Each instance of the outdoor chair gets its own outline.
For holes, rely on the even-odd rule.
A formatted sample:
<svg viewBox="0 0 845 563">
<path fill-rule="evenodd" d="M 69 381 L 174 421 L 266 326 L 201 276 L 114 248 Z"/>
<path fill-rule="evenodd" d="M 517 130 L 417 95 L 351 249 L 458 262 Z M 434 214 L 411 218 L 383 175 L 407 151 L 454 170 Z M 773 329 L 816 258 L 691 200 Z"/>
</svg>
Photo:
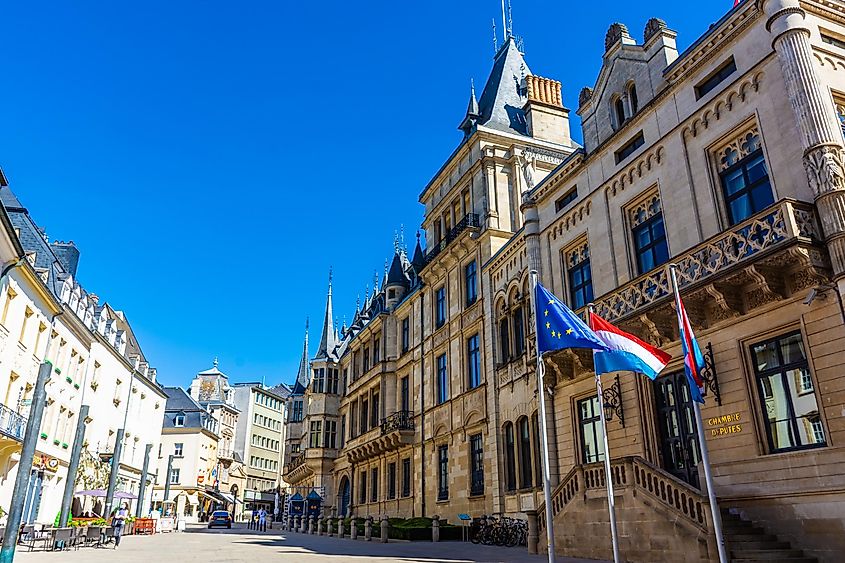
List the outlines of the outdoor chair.
<svg viewBox="0 0 845 563">
<path fill-rule="evenodd" d="M 98 545 L 101 541 L 102 528 L 97 526 L 89 526 L 85 532 L 84 545 Z"/>
<path fill-rule="evenodd" d="M 58 528 L 53 531 L 53 550 L 65 550 L 69 548 L 74 535 L 74 529 L 67 527 L 69 528 Z"/>
<path fill-rule="evenodd" d="M 56 529 L 44 529 L 42 528 L 41 532 L 36 529 L 32 532 L 29 545 L 30 551 L 34 551 L 36 544 L 41 544 L 44 550 L 51 549 L 54 547 Z"/>
<path fill-rule="evenodd" d="M 114 541 L 115 535 L 115 531 L 114 527 L 110 526 L 102 529 L 103 533 L 103 537 L 102 544 L 106 545 Z"/>
<path fill-rule="evenodd" d="M 79 549 L 80 544 L 84 544 L 86 537 L 87 531 L 87 527 L 80 526 L 74 529 L 74 532 L 72 544 L 75 550 Z"/>
</svg>

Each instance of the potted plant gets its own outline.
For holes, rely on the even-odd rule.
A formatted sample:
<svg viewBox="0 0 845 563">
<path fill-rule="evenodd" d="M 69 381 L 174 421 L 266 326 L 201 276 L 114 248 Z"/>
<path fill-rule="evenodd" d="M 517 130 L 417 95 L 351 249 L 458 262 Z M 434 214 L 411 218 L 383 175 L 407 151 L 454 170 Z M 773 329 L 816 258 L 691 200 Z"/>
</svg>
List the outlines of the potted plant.
<svg viewBox="0 0 845 563">
<path fill-rule="evenodd" d="M 69 376 L 68 376 L 65 378 L 66 382 L 71 383 L 72 383 L 72 378 Z"/>
<path fill-rule="evenodd" d="M 54 369 L 55 373 L 60 375 L 61 373 L 61 369 L 59 367 L 55 367 Z"/>
<path fill-rule="evenodd" d="M 61 446 L 64 449 L 68 449 L 69 445 L 66 443 L 62 443 Z"/>
<path fill-rule="evenodd" d="M 58 445 L 60 444 L 60 440 L 58 439 L 54 439 L 53 442 L 54 445 Z"/>
<path fill-rule="evenodd" d="M 40 438 L 43 439 L 47 439 L 48 435 L 47 434 L 42 432 L 40 435 Z"/>
<path fill-rule="evenodd" d="M 78 390 L 80 387 L 81 386 L 77 383 L 73 383 L 75 384 L 73 385 L 76 390 Z"/>
</svg>

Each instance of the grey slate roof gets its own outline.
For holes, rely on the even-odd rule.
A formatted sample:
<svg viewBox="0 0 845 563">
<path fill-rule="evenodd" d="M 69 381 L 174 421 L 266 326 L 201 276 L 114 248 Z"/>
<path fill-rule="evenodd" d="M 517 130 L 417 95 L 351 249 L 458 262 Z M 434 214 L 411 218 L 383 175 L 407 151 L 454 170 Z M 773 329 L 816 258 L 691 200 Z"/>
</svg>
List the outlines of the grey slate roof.
<svg viewBox="0 0 845 563">
<path fill-rule="evenodd" d="M 185 420 L 183 425 L 177 428 L 196 428 L 197 429 L 208 428 L 207 420 L 211 417 L 210 413 L 196 401 L 184 390 L 178 387 L 164 387 L 163 389 L 167 397 L 164 417 L 163 428 L 176 428 L 175 423 L 176 414 L 185 414 Z"/>
<path fill-rule="evenodd" d="M 301 357 L 296 380 L 293 389 L 289 389 L 290 393 L 296 395 L 303 395 L 309 383 L 309 377 L 310 373 L 308 351 L 308 321 L 306 320 L 305 332 L 302 356 Z"/>
<path fill-rule="evenodd" d="M 327 299 L 324 322 L 321 337 L 316 357 L 318 359 L 328 357 L 330 352 L 335 348 L 334 327 L 332 305 L 332 278 L 330 271 L 329 279 Z"/>
<path fill-rule="evenodd" d="M 478 124 L 505 132 L 527 135 L 526 118 L 522 108 L 527 101 L 523 79 L 531 73 L 512 36 L 504 44 L 495 56 L 493 68 L 481 95 L 478 105 Z"/>
</svg>

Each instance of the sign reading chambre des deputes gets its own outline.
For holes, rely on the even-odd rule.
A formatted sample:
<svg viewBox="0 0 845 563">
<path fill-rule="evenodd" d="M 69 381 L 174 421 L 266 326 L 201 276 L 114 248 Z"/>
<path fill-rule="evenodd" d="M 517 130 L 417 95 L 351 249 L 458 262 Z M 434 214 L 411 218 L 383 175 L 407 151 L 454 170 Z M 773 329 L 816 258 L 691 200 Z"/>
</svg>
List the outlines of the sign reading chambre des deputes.
<svg viewBox="0 0 845 563">
<path fill-rule="evenodd" d="M 742 416 L 740 412 L 736 412 L 709 418 L 706 421 L 707 425 L 712 437 L 721 437 L 742 432 Z"/>
</svg>

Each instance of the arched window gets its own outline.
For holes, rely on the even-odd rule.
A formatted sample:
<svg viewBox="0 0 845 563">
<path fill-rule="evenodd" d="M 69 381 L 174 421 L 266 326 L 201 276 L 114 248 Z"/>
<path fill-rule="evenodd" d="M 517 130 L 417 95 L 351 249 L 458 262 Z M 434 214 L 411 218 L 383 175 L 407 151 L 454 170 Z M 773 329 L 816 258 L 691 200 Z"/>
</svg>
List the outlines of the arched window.
<svg viewBox="0 0 845 563">
<path fill-rule="evenodd" d="M 631 83 L 628 89 L 628 95 L 630 103 L 631 111 L 632 115 L 636 114 L 638 110 L 638 100 L 636 88 L 635 84 Z"/>
<path fill-rule="evenodd" d="M 520 488 L 531 488 L 533 484 L 532 472 L 531 440 L 528 417 L 524 416 L 517 420 L 517 427 L 519 446 L 520 484 Z"/>
<path fill-rule="evenodd" d="M 617 97 L 614 102 L 614 108 L 616 120 L 616 124 L 617 128 L 621 128 L 626 119 L 623 99 L 621 97 Z"/>
<path fill-rule="evenodd" d="M 499 323 L 500 360 L 500 364 L 506 364 L 510 359 L 510 344 L 509 323 L 507 317 L 502 317 Z"/>
<path fill-rule="evenodd" d="M 514 335 L 514 355 L 518 358 L 524 353 L 525 347 L 524 315 L 522 306 L 520 305 L 514 309 L 513 315 Z"/>
<path fill-rule="evenodd" d="M 515 455 L 514 450 L 515 444 L 513 423 L 507 422 L 504 426 L 505 450 L 505 457 L 506 489 L 512 491 L 516 489 L 516 476 Z"/>
</svg>

